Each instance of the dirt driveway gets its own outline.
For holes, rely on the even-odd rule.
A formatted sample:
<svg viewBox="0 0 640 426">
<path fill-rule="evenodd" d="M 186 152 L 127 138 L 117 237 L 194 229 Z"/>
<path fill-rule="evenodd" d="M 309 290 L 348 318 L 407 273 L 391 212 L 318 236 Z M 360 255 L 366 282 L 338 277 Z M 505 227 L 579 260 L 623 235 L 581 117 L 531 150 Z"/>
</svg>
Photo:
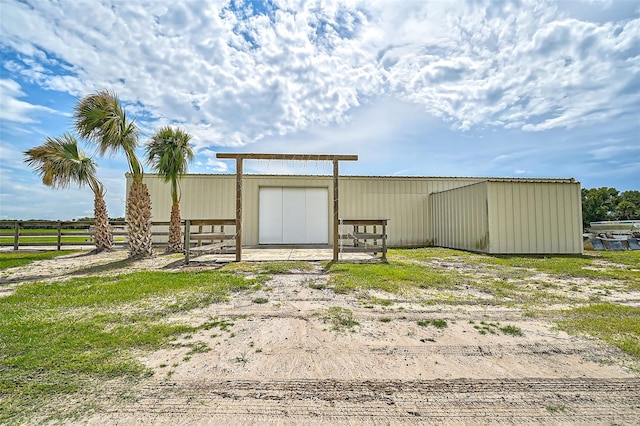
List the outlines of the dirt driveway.
<svg viewBox="0 0 640 426">
<path fill-rule="evenodd" d="M 154 424 L 166 425 L 187 424 L 235 425 L 338 424 L 640 424 L 640 378 L 620 351 L 594 340 L 569 335 L 519 309 L 492 304 L 439 304 L 420 296 L 400 297 L 376 292 L 337 294 L 328 287 L 329 277 L 318 263 L 310 270 L 277 275 L 257 292 L 235 294 L 230 301 L 166 319 L 196 325 L 207 323 L 211 326 L 184 338 L 173 348 L 139 355 L 139 359 L 155 373 L 135 386 L 125 388 L 117 382 L 104 383 L 96 398 L 97 414 L 75 420 L 77 424 L 103 425 Z M 18 283 L 32 276 L 48 276 L 90 269 L 92 274 L 110 274 L 120 270 L 106 266 L 126 255 L 120 252 L 94 256 L 43 261 L 34 267 L 7 272 L 2 279 Z M 168 258 L 128 265 L 122 270 L 183 268 L 173 259 Z M 370 304 L 372 299 L 386 302 Z"/>
</svg>

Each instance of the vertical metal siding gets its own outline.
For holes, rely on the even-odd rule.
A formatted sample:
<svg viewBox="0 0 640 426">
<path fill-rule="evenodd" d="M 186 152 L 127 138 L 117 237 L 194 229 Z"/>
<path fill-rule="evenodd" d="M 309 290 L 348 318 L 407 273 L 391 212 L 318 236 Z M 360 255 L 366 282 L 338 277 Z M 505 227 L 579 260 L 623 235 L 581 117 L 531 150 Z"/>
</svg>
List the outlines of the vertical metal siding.
<svg viewBox="0 0 640 426">
<path fill-rule="evenodd" d="M 488 236 L 487 181 L 437 193 L 430 194 L 430 219 L 434 245 L 444 247 L 485 252 L 488 247 Z"/>
<path fill-rule="evenodd" d="M 208 176 L 200 175 L 186 175 L 180 180 L 181 194 L 181 200 L 180 205 L 182 218 L 197 219 L 206 219 L 210 218 L 225 219 L 235 217 L 235 180 L 233 176 L 223 175 L 211 180 Z M 166 221 L 170 220 L 171 199 L 170 185 L 156 175 L 145 175 L 144 182 L 148 186 L 152 201 L 152 220 L 157 221 Z"/>
<path fill-rule="evenodd" d="M 422 246 L 429 245 L 432 239 L 429 220 L 429 203 L 428 194 L 442 188 L 449 189 L 480 181 L 478 179 L 468 178 L 455 179 L 418 177 L 414 178 L 374 177 L 355 177 L 345 176 L 340 178 L 340 217 L 347 219 L 390 219 L 387 229 L 389 238 L 388 242 L 390 246 Z"/>
<path fill-rule="evenodd" d="M 390 246 L 423 246 L 433 244 L 496 253 L 582 253 L 580 193 L 580 184 L 568 180 L 533 182 L 513 181 L 505 179 L 407 177 L 365 177 L 341 176 L 340 181 L 340 217 L 347 219 L 390 219 L 387 231 Z M 186 175 L 181 182 L 182 193 L 181 210 L 183 218 L 235 218 L 235 175 Z M 246 175 L 243 180 L 243 217 L 244 243 L 248 245 L 258 244 L 258 209 L 259 187 L 324 187 L 332 194 L 332 176 L 280 176 Z M 155 175 L 144 175 L 152 198 L 153 221 L 169 221 L 171 201 L 169 186 Z M 328 211 L 329 229 L 332 230 L 332 213 Z M 488 245 L 480 250 L 482 240 Z"/>
<path fill-rule="evenodd" d="M 489 215 L 489 228 L 490 240 L 489 253 L 499 254 L 542 253 L 549 254 L 582 253 L 581 218 L 579 199 L 580 187 L 579 183 L 567 183 L 547 182 L 541 183 L 488 181 Z"/>
</svg>

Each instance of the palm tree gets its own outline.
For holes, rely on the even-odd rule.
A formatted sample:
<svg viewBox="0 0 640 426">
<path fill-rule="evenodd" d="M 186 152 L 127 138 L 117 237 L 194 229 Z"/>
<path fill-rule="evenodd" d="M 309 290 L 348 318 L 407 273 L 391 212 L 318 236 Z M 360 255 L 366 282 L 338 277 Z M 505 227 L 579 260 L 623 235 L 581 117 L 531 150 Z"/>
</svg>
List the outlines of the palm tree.
<svg viewBox="0 0 640 426">
<path fill-rule="evenodd" d="M 180 201 L 180 195 L 179 180 L 183 174 L 187 172 L 188 163 L 194 159 L 194 153 L 190 143 L 191 135 L 179 128 L 175 129 L 166 126 L 159 129 L 151 138 L 146 147 L 147 163 L 159 174 L 164 178 L 165 182 L 170 182 L 172 202 L 169 233 L 169 244 L 166 252 L 175 253 L 183 252 L 184 248 L 181 234 Z"/>
<path fill-rule="evenodd" d="M 91 188 L 94 194 L 95 242 L 97 252 L 112 249 L 112 233 L 109 223 L 107 208 L 104 198 L 105 190 L 104 185 L 96 178 L 96 166 L 93 160 L 87 156 L 78 146 L 76 137 L 66 132 L 62 137 L 54 138 L 47 137 L 44 144 L 33 148 L 24 152 L 26 163 L 35 170 L 42 179 L 43 184 L 56 188 L 66 188 L 75 183 L 80 187 L 87 185 Z"/>
<path fill-rule="evenodd" d="M 132 258 L 152 256 L 151 213 L 151 201 L 147 186 L 143 182 L 143 168 L 135 153 L 138 143 L 138 129 L 134 122 L 127 119 L 125 112 L 115 94 L 104 89 L 79 100 L 75 107 L 74 117 L 76 130 L 80 136 L 96 143 L 102 156 L 106 153 L 113 154 L 123 150 L 127 158 L 131 175 L 133 181 L 128 193 L 126 208 L 126 216 L 130 251 L 128 255 Z"/>
</svg>

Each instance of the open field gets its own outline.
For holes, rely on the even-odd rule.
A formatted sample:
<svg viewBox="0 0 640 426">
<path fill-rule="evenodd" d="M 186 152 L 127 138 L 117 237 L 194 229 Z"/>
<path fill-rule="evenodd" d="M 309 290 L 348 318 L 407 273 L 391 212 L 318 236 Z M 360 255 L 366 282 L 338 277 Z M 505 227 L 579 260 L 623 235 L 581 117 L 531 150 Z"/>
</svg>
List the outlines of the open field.
<svg viewBox="0 0 640 426">
<path fill-rule="evenodd" d="M 390 250 L 390 263 L 330 264 L 312 262 L 218 263 L 214 257 L 203 257 L 186 267 L 176 254 L 132 262 L 121 252 L 95 254 L 69 253 L 53 259 L 31 255 L 33 263 L 0 269 L 0 412 L 0 424 L 58 422 L 73 424 L 295 424 L 494 424 L 517 423 L 550 424 L 640 424 L 640 252 L 600 252 L 582 256 L 486 256 L 445 249 Z"/>
</svg>

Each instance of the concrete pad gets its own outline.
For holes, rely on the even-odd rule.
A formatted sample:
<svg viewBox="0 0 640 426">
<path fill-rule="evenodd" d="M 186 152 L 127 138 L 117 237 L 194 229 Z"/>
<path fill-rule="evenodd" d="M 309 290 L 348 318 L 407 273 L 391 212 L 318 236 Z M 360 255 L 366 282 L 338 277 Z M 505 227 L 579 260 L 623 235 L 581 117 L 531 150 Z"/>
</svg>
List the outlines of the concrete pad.
<svg viewBox="0 0 640 426">
<path fill-rule="evenodd" d="M 246 261 L 250 262 L 255 261 L 331 261 L 333 258 L 333 251 L 331 248 L 327 249 L 319 249 L 313 248 L 309 249 L 293 248 L 262 248 L 258 249 L 242 249 L 242 261 Z M 232 262 L 235 261 L 235 254 L 206 254 L 190 259 L 190 263 L 200 261 Z M 368 253 L 341 253 L 338 260 L 345 261 L 369 261 L 379 258 Z"/>
</svg>

